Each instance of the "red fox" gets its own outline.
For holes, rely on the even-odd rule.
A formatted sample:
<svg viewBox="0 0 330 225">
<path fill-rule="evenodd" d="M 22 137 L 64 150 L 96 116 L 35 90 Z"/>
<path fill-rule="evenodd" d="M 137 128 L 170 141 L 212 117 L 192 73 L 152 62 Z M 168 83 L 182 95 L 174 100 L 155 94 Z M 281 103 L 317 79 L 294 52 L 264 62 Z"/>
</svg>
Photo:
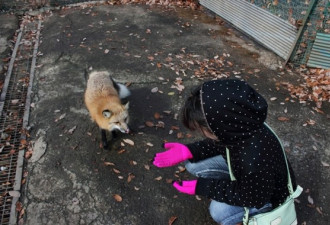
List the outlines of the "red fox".
<svg viewBox="0 0 330 225">
<path fill-rule="evenodd" d="M 124 133 L 129 133 L 129 126 L 128 128 L 129 116 L 128 112 L 129 106 L 129 102 L 122 104 L 121 100 L 129 96 L 130 92 L 126 86 L 122 84 L 115 82 L 107 71 L 95 71 L 90 74 L 87 83 L 87 85 L 84 97 L 86 106 L 90 114 L 92 120 L 96 122 L 100 128 L 101 132 L 102 142 L 103 148 L 107 149 L 108 145 L 106 137 L 106 130 L 110 131 L 114 135 L 115 130 L 118 130 Z"/>
</svg>

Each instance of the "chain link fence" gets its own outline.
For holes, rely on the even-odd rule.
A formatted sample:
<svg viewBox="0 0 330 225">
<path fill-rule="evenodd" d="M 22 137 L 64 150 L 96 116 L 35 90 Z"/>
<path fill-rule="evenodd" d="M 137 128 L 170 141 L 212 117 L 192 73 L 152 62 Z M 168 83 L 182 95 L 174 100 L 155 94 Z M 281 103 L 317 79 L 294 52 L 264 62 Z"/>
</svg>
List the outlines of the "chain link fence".
<svg viewBox="0 0 330 225">
<path fill-rule="evenodd" d="M 311 0 L 245 0 L 270 12 L 271 13 L 287 21 L 293 25 L 297 27 L 297 29 L 302 29 L 300 37 L 298 37 L 296 44 L 293 50 L 289 61 L 297 66 L 306 64 L 312 48 L 317 32 L 325 33 L 330 34 L 330 20 L 329 16 L 330 8 L 330 4 L 329 0 L 317 0 L 315 1 Z M 310 11 L 309 15 L 306 14 Z"/>
<path fill-rule="evenodd" d="M 271 13 L 287 21 L 297 27 L 297 30 L 302 29 L 301 35 L 297 40 L 289 61 L 295 65 L 302 65 L 306 64 L 316 36 L 316 32 L 326 33 L 330 33 L 330 18 L 329 20 L 330 5 L 329 0 L 251 0 L 245 0 L 251 3 L 270 12 Z M 18 11 L 42 8 L 43 7 L 49 7 L 60 6 L 84 2 L 89 2 L 94 0 L 0 0 L 0 11 Z M 117 0 L 112 0 L 110 1 L 114 2 Z M 306 24 L 304 22 L 307 17 Z M 136 2 L 140 2 L 137 0 L 133 1 Z M 309 15 L 308 15 L 309 9 L 310 11 Z"/>
<path fill-rule="evenodd" d="M 314 7 L 313 7 L 309 16 L 307 19 L 306 24 L 302 29 L 302 34 L 297 43 L 290 59 L 290 63 L 291 62 L 296 65 L 305 65 L 307 62 L 311 52 L 317 33 L 323 33 L 330 34 L 330 4 L 329 0 L 321 0 L 316 3 Z"/>
</svg>

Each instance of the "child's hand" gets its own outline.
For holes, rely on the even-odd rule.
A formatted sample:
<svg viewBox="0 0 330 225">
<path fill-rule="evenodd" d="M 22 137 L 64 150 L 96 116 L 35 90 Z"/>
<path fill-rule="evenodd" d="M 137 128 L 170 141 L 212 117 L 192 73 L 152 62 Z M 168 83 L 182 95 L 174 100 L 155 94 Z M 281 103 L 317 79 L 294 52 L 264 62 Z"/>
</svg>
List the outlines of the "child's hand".
<svg viewBox="0 0 330 225">
<path fill-rule="evenodd" d="M 195 191 L 197 183 L 197 180 L 193 180 L 191 181 L 182 181 L 182 185 L 177 181 L 174 182 L 173 185 L 178 191 L 183 193 L 191 195 L 195 195 Z"/>
<path fill-rule="evenodd" d="M 166 151 L 161 153 L 157 153 L 154 159 L 153 164 L 158 167 L 167 167 L 175 165 L 185 160 L 193 158 L 193 157 L 190 151 L 185 145 L 178 143 L 165 143 L 164 146 L 165 149 L 169 149 Z"/>
</svg>

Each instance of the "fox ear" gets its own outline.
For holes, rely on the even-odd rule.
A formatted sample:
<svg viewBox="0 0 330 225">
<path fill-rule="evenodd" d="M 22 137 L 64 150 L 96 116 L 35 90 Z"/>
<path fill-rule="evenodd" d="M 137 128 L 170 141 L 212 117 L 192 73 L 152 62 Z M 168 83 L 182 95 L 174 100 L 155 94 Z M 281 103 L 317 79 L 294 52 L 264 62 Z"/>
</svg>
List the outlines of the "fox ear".
<svg viewBox="0 0 330 225">
<path fill-rule="evenodd" d="M 129 102 L 127 102 L 124 106 L 125 109 L 127 110 L 129 107 Z"/>
<path fill-rule="evenodd" d="M 112 114 L 112 112 L 108 110 L 104 110 L 102 113 L 103 117 L 108 118 L 110 118 Z"/>
</svg>

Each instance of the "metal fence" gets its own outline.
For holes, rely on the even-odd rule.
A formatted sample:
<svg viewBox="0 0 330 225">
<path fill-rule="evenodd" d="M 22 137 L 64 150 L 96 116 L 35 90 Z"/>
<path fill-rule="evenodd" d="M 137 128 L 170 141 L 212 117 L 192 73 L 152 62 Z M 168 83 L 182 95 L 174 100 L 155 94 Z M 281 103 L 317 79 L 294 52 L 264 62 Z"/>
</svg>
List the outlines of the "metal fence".
<svg viewBox="0 0 330 225">
<path fill-rule="evenodd" d="M 288 21 L 292 24 L 296 26 L 299 31 L 295 46 L 293 46 L 291 57 L 290 56 L 289 61 L 295 65 L 304 65 L 306 64 L 312 49 L 317 33 L 321 33 L 330 34 L 330 4 L 329 0 L 315 0 L 317 1 L 309 0 L 245 0 L 270 12 L 275 15 L 283 19 Z"/>
</svg>

